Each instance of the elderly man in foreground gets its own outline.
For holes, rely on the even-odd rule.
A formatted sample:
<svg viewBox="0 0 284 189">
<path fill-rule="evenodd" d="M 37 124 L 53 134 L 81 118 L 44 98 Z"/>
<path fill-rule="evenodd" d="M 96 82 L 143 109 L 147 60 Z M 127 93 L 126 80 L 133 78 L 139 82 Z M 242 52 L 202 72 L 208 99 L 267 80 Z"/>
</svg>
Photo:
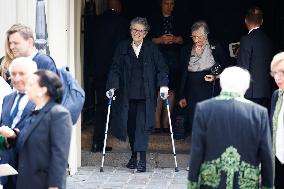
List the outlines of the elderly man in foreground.
<svg viewBox="0 0 284 189">
<path fill-rule="evenodd" d="M 231 67 L 224 70 L 220 76 L 220 82 L 222 90 L 219 96 L 199 103 L 197 105 L 193 124 L 192 147 L 191 156 L 189 164 L 190 168 L 188 176 L 188 189 L 195 188 L 210 188 L 227 189 L 248 188 L 252 189 L 267 188 L 273 188 L 273 175 L 271 134 L 269 126 L 269 121 L 267 109 L 257 104 L 245 99 L 244 95 L 249 86 L 250 76 L 248 71 L 238 67 Z"/>
</svg>

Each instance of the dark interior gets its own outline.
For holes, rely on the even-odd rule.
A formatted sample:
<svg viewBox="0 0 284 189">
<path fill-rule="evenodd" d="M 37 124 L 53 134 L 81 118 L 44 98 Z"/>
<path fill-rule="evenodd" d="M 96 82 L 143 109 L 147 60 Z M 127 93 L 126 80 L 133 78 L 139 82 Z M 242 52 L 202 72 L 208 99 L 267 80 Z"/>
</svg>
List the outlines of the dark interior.
<svg viewBox="0 0 284 189">
<path fill-rule="evenodd" d="M 175 9 L 174 11 L 176 15 L 184 24 L 189 37 L 190 26 L 196 21 L 201 19 L 208 22 L 212 36 L 217 39 L 227 48 L 229 43 L 238 42 L 241 36 L 247 33 L 244 23 L 244 17 L 246 10 L 252 6 L 258 6 L 262 8 L 264 13 L 264 22 L 262 28 L 273 41 L 274 53 L 284 50 L 284 11 L 282 10 L 284 6 L 284 0 L 200 0 L 196 1 L 184 0 L 175 0 Z M 95 8 L 95 1 L 88 0 L 86 4 L 84 16 L 84 43 L 85 47 L 84 54 L 84 80 L 87 97 L 84 110 L 84 122 L 92 120 L 95 107 L 95 94 L 92 90 L 92 78 L 88 78 L 88 65 L 91 61 L 92 47 L 91 49 L 92 37 L 92 24 L 94 21 L 96 15 Z M 129 20 L 137 16 L 144 17 L 148 17 L 153 13 L 160 10 L 159 5 L 159 1 L 155 0 L 122 0 L 123 6 L 123 13 Z"/>
</svg>

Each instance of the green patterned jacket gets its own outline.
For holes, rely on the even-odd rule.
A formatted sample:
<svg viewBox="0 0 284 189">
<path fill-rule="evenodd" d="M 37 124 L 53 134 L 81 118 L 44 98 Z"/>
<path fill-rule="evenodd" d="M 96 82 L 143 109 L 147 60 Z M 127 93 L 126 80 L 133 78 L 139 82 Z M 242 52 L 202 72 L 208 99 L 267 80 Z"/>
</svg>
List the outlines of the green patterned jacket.
<svg viewBox="0 0 284 189">
<path fill-rule="evenodd" d="M 198 103 L 196 107 L 195 116 L 193 124 L 192 143 L 190 162 L 190 170 L 188 176 L 188 189 L 208 188 L 229 189 L 246 189 L 273 188 L 272 148 L 271 137 L 268 114 L 266 109 L 245 99 L 238 94 L 221 92 L 220 96 Z"/>
</svg>

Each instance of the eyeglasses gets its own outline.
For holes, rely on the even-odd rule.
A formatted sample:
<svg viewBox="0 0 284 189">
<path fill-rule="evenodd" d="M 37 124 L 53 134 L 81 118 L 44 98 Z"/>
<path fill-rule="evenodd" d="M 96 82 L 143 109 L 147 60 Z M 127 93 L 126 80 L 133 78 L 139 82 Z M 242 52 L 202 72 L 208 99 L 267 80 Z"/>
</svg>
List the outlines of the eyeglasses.
<svg viewBox="0 0 284 189">
<path fill-rule="evenodd" d="M 132 28 L 129 30 L 133 33 L 142 33 L 146 31 L 144 30 L 139 30 Z"/>
<path fill-rule="evenodd" d="M 189 36 L 193 39 L 201 39 L 205 37 L 202 35 L 200 36 Z"/>
<path fill-rule="evenodd" d="M 270 74 L 272 77 L 279 76 L 280 77 L 284 77 L 284 70 L 279 70 L 281 71 L 271 71 Z"/>
</svg>

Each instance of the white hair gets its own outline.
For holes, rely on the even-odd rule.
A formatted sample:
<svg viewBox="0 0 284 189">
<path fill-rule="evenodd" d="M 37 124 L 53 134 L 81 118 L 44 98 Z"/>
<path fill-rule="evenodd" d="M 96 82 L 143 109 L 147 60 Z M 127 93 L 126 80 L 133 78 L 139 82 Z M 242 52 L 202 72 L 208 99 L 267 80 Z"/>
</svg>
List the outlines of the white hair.
<svg viewBox="0 0 284 189">
<path fill-rule="evenodd" d="M 284 62 L 284 52 L 281 52 L 277 54 L 273 57 L 272 63 L 271 61 L 271 71 L 273 68 L 274 67 L 283 62 Z"/>
<path fill-rule="evenodd" d="M 9 67 L 9 70 L 10 76 L 14 68 L 15 67 L 19 65 L 21 65 L 26 68 L 28 72 L 33 73 L 37 71 L 37 66 L 36 62 L 27 57 L 17 57 L 19 58 L 15 58 L 11 63 Z"/>
<path fill-rule="evenodd" d="M 220 77 L 220 83 L 222 90 L 223 91 L 232 92 L 236 92 L 242 94 L 240 95 L 244 95 L 246 91 L 249 87 L 250 81 L 250 75 L 248 71 L 248 70 L 235 66 L 231 67 L 226 68 L 221 74 Z"/>
</svg>

